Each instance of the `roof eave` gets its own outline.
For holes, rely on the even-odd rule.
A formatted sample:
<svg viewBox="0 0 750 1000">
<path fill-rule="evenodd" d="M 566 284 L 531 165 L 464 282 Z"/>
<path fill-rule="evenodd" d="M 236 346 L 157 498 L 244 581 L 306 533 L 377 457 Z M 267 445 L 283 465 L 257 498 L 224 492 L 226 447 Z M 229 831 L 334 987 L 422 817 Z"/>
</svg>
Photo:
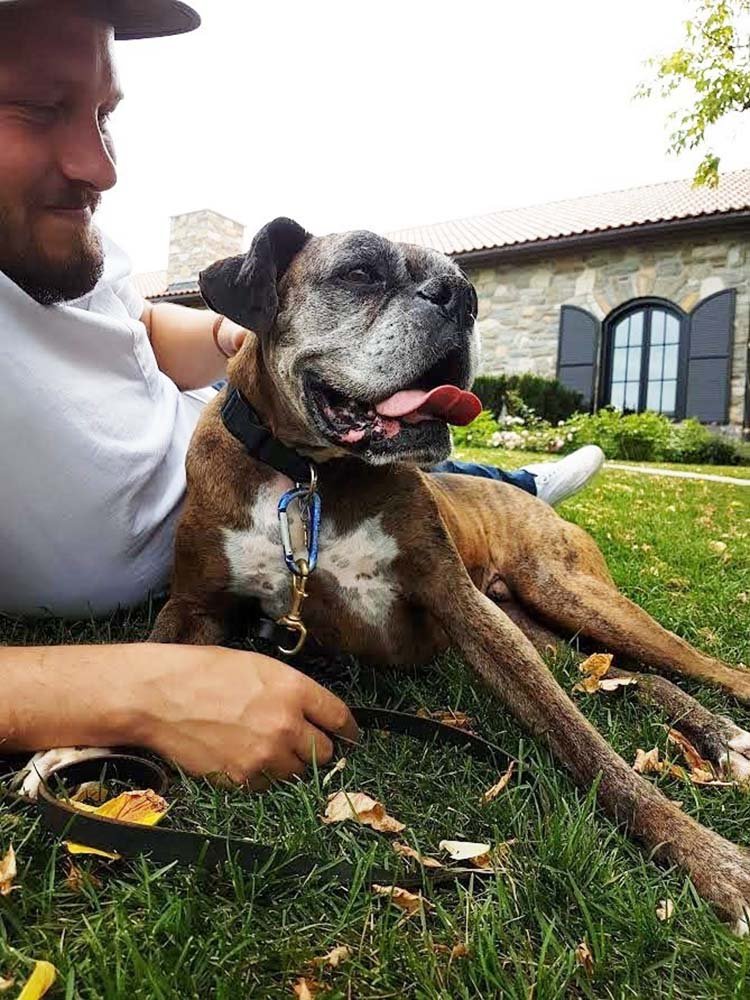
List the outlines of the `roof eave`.
<svg viewBox="0 0 750 1000">
<path fill-rule="evenodd" d="M 731 228 L 745 226 L 750 222 L 750 209 L 648 223 L 638 223 L 628 226 L 537 240 L 450 254 L 458 263 L 470 265 L 487 263 L 503 259 L 540 255 L 573 249 L 601 247 L 623 242 L 635 236 L 638 240 L 656 238 L 677 232 L 681 233 Z"/>
</svg>

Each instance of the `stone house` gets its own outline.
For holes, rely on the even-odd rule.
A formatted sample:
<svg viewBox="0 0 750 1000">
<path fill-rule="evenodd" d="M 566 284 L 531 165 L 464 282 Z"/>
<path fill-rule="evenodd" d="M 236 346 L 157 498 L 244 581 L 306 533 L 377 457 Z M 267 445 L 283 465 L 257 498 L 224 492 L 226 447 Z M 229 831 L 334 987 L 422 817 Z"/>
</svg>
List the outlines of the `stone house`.
<svg viewBox="0 0 750 1000">
<path fill-rule="evenodd" d="M 738 431 L 750 428 L 749 352 L 750 310 L 750 174 L 750 170 L 725 174 L 717 190 L 694 189 L 688 181 L 669 182 L 386 233 L 392 239 L 434 247 L 457 259 L 477 288 L 483 344 L 483 372 L 531 372 L 556 377 L 581 393 L 590 408 L 610 404 L 629 411 L 655 410 L 677 419 L 689 416 Z M 152 299 L 201 303 L 194 275 L 211 260 L 240 251 L 243 227 L 210 211 L 173 218 L 169 271 L 137 278 L 142 291 Z M 208 231 L 218 226 L 220 240 Z"/>
</svg>

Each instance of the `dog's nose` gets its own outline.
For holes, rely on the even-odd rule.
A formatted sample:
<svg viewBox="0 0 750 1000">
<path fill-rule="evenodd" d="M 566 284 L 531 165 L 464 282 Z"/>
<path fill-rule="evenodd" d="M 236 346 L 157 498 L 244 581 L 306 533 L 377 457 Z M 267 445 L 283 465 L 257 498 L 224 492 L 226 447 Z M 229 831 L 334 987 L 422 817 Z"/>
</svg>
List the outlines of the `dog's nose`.
<svg viewBox="0 0 750 1000">
<path fill-rule="evenodd" d="M 437 306 L 444 315 L 456 322 L 460 326 L 467 325 L 476 314 L 476 294 L 471 284 L 458 278 L 446 276 L 431 278 L 419 287 L 416 294 Z"/>
</svg>

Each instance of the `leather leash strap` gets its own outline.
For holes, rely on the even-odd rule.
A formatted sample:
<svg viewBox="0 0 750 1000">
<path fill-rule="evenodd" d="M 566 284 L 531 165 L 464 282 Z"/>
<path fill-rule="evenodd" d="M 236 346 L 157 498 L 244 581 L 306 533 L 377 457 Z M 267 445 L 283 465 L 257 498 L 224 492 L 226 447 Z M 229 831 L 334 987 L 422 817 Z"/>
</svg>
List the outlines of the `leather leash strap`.
<svg viewBox="0 0 750 1000">
<path fill-rule="evenodd" d="M 325 876 L 350 886 L 357 878 L 357 869 L 347 861 L 322 862 L 314 856 L 305 854 L 289 855 L 279 848 L 246 839 L 233 838 L 157 826 L 151 827 L 116 821 L 78 811 L 54 794 L 46 784 L 42 784 L 37 804 L 46 826 L 60 837 L 126 857 L 147 854 L 156 862 L 212 866 L 231 859 L 247 872 L 258 874 L 269 873 L 283 877 Z M 480 737 L 431 719 L 379 708 L 355 707 L 351 710 L 361 729 L 378 729 L 466 750 L 474 759 L 505 770 L 510 759 L 504 751 Z M 73 764 L 55 771 L 53 777 L 62 780 L 70 787 L 86 781 L 99 779 L 105 766 L 107 779 L 123 780 L 142 788 L 149 787 L 162 796 L 167 789 L 168 778 L 164 769 L 148 759 L 125 754 L 114 755 Z M 426 876 L 432 884 L 465 878 L 467 873 L 425 870 L 415 875 L 399 875 L 398 884 L 405 888 L 420 888 Z M 394 874 L 381 868 L 372 868 L 368 875 L 368 882 L 391 885 Z M 475 875 L 493 874 L 476 869 Z"/>
</svg>

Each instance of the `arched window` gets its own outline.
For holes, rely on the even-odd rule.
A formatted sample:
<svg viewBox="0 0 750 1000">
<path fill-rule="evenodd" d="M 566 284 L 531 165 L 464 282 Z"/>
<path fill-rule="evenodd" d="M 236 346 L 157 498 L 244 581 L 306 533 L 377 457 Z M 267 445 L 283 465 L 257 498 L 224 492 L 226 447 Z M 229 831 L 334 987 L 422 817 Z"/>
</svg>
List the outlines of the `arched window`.
<svg viewBox="0 0 750 1000">
<path fill-rule="evenodd" d="M 683 314 L 677 307 L 662 301 L 645 302 L 641 300 L 616 311 L 606 323 L 606 353 L 605 376 L 602 386 L 602 402 L 625 412 L 639 412 L 650 410 L 678 418 L 684 415 L 685 397 L 685 344 Z"/>
</svg>

